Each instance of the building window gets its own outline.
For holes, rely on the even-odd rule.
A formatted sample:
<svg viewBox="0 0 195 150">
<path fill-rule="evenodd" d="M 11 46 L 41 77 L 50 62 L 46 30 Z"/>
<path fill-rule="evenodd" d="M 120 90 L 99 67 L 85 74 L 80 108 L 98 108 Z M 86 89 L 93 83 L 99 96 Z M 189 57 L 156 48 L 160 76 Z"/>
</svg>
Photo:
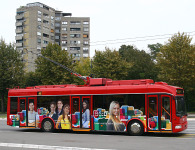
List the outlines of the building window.
<svg viewBox="0 0 195 150">
<path fill-rule="evenodd" d="M 38 25 L 37 28 L 40 29 L 41 29 L 41 25 Z"/>
<path fill-rule="evenodd" d="M 88 38 L 88 34 L 83 34 L 83 38 Z"/>
<path fill-rule="evenodd" d="M 63 20 L 62 25 L 67 25 L 68 24 L 65 20 L 64 22 Z"/>
<path fill-rule="evenodd" d="M 80 47 L 70 47 L 70 50 L 80 50 Z"/>
<path fill-rule="evenodd" d="M 62 50 L 67 50 L 69 48 L 65 47 L 62 47 Z"/>
<path fill-rule="evenodd" d="M 82 29 L 78 28 L 70 28 L 70 31 L 80 31 Z"/>
<path fill-rule="evenodd" d="M 80 34 L 70 34 L 70 37 L 73 38 L 80 38 Z"/>
<path fill-rule="evenodd" d="M 41 36 L 41 33 L 39 32 L 36 33 L 38 34 L 36 35 Z"/>
<path fill-rule="evenodd" d="M 37 41 L 40 45 L 41 42 L 41 39 L 38 38 Z"/>
<path fill-rule="evenodd" d="M 60 29 L 55 29 L 55 33 L 60 33 Z"/>
<path fill-rule="evenodd" d="M 73 54 L 74 57 L 80 57 L 80 54 L 76 53 L 78 54 Z"/>
<path fill-rule="evenodd" d="M 67 41 L 62 41 L 62 44 L 67 44 Z"/>
<path fill-rule="evenodd" d="M 56 17 L 55 19 L 56 21 L 60 21 L 61 19 L 61 17 Z"/>
<path fill-rule="evenodd" d="M 67 28 L 62 28 L 63 31 L 67 31 Z"/>
<path fill-rule="evenodd" d="M 89 41 L 84 41 L 83 43 L 84 45 L 88 45 L 89 43 Z"/>
<path fill-rule="evenodd" d="M 55 19 L 53 18 L 55 17 L 51 16 L 51 20 Z"/>
<path fill-rule="evenodd" d="M 60 36 L 55 36 L 55 39 L 60 39 Z"/>
<path fill-rule="evenodd" d="M 55 30 L 51 29 L 51 33 L 54 33 L 54 31 Z"/>
<path fill-rule="evenodd" d="M 48 41 L 44 40 L 43 42 L 44 44 L 48 44 Z"/>
<path fill-rule="evenodd" d="M 73 25 L 79 25 L 80 23 L 80 21 L 71 21 L 70 24 Z"/>
<path fill-rule="evenodd" d="M 44 33 L 43 32 L 43 37 L 49 38 L 49 35 Z"/>
<path fill-rule="evenodd" d="M 88 25 L 90 23 L 88 21 L 84 21 L 83 24 L 84 25 Z"/>
<path fill-rule="evenodd" d="M 55 23 L 55 27 L 60 27 L 60 23 Z"/>
<path fill-rule="evenodd" d="M 38 15 L 41 15 L 43 13 L 40 11 L 38 11 Z"/>
<path fill-rule="evenodd" d="M 90 49 L 88 47 L 84 47 L 83 50 L 84 51 L 88 51 Z"/>
<path fill-rule="evenodd" d="M 83 54 L 83 57 L 89 57 L 89 54 Z"/>
<path fill-rule="evenodd" d="M 51 27 L 54 27 L 54 23 L 51 23 Z"/>
<path fill-rule="evenodd" d="M 49 25 L 49 21 L 45 20 L 43 20 L 43 23 Z"/>
<path fill-rule="evenodd" d="M 16 36 L 23 36 L 23 34 L 16 34 Z"/>
<path fill-rule="evenodd" d="M 39 21 L 37 22 L 41 22 L 41 18 L 36 19 Z"/>
<path fill-rule="evenodd" d="M 88 32 L 89 30 L 89 28 L 85 27 L 83 29 L 84 32 Z"/>
<path fill-rule="evenodd" d="M 67 34 L 62 34 L 62 38 L 67 38 Z"/>
<path fill-rule="evenodd" d="M 71 39 L 70 44 L 80 44 L 80 41 L 72 41 Z"/>
</svg>

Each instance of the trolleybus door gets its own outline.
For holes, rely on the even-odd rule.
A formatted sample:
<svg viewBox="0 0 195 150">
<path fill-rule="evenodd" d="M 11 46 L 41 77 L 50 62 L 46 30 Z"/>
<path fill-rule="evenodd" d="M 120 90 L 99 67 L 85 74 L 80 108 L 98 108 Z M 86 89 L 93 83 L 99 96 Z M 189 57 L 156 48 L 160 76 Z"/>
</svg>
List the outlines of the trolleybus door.
<svg viewBox="0 0 195 150">
<path fill-rule="evenodd" d="M 147 110 L 148 110 L 147 117 L 147 122 L 148 130 L 157 131 L 159 130 L 159 109 L 158 105 L 159 103 L 158 99 L 158 95 L 148 95 L 148 99 L 146 100 L 148 100 L 147 105 L 148 103 L 147 107 L 148 105 Z"/>
<path fill-rule="evenodd" d="M 19 104 L 18 113 L 20 117 L 19 126 L 22 127 L 26 127 L 27 126 L 26 121 L 26 115 L 27 117 L 26 113 L 27 115 L 26 106 L 27 108 L 26 98 L 19 98 Z"/>
<path fill-rule="evenodd" d="M 161 131 L 165 131 L 173 129 L 172 128 L 172 119 L 171 115 L 172 117 L 171 112 L 171 96 L 167 95 L 161 95 L 160 102 L 161 100 L 161 105 L 160 103 L 161 107 Z"/>
<path fill-rule="evenodd" d="M 155 131 L 168 131 L 172 129 L 172 125 L 171 108 L 171 96 L 167 95 L 148 95 L 148 114 L 147 112 L 148 119 L 147 117 L 148 122 L 147 123 L 149 132 L 150 130 Z"/>
<path fill-rule="evenodd" d="M 35 118 L 37 117 L 37 101 L 36 97 L 21 97 L 23 98 L 19 98 L 19 106 L 18 113 L 20 117 L 19 126 L 22 127 L 34 127 L 36 126 L 36 122 L 37 122 Z"/>
<path fill-rule="evenodd" d="M 36 127 L 37 122 L 38 124 L 38 120 L 37 105 L 37 101 L 36 97 L 28 97 L 28 104 L 27 111 L 28 109 L 27 113 L 28 112 L 27 118 L 28 118 L 27 122 L 28 121 L 27 123 L 28 127 Z"/>
<path fill-rule="evenodd" d="M 90 122 L 91 122 L 90 120 L 91 116 L 90 118 L 91 110 L 91 97 L 89 96 L 73 96 L 71 99 L 71 120 L 72 128 L 90 128 Z"/>
<path fill-rule="evenodd" d="M 82 99 L 82 106 L 81 104 L 82 109 L 81 114 L 82 112 L 82 119 L 81 117 L 82 124 L 81 128 L 90 128 L 91 122 L 91 116 L 90 118 L 91 112 L 91 97 L 89 96 L 83 96 Z"/>
</svg>

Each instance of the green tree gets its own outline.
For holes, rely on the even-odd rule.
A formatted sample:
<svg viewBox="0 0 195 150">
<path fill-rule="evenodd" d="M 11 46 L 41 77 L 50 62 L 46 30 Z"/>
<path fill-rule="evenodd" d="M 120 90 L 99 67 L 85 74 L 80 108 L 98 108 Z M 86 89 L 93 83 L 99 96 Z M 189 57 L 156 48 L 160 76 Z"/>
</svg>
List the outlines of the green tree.
<svg viewBox="0 0 195 150">
<path fill-rule="evenodd" d="M 188 97 L 188 104 L 192 102 L 193 102 L 194 108 L 195 111 L 195 100 L 194 102 L 195 89 L 195 46 L 191 44 L 192 38 L 189 36 L 183 33 L 180 33 L 173 35 L 168 41 L 160 50 L 160 52 L 157 57 L 157 61 L 158 65 L 161 70 L 159 74 L 159 78 L 168 83 L 174 85 L 184 88 L 186 96 Z"/>
<path fill-rule="evenodd" d="M 12 88 L 16 86 L 23 86 L 24 72 L 23 70 L 24 66 L 21 60 L 20 54 L 14 49 L 14 45 L 10 44 L 6 44 L 2 39 L 0 42 L 0 86 L 1 104 L 1 111 L 4 112 L 5 99 L 7 96 L 7 92 L 8 92 L 7 88 Z"/>
<path fill-rule="evenodd" d="M 96 50 L 95 55 L 93 58 L 93 72 L 95 75 L 95 77 L 105 78 L 109 78 L 115 80 L 125 79 L 127 75 L 127 71 L 131 68 L 131 65 L 121 58 L 118 51 L 114 50 L 115 51 L 112 51 L 108 48 L 106 48 L 106 50 L 102 52 L 103 51 L 97 51 Z"/>
<path fill-rule="evenodd" d="M 42 84 L 41 83 L 40 77 L 34 72 L 29 72 L 25 73 L 24 79 L 25 77 L 24 81 L 24 85 L 25 87 L 30 86 L 34 86 Z"/>
<path fill-rule="evenodd" d="M 52 84 L 50 85 L 61 84 L 68 84 L 73 82 L 73 75 L 61 67 L 41 57 L 38 57 L 37 61 L 36 59 L 36 67 L 37 67 L 36 71 L 35 71 L 38 77 L 40 77 L 41 83 L 45 85 Z M 50 42 L 46 48 L 47 49 L 42 49 L 41 52 L 42 55 L 55 61 L 63 65 L 69 67 L 67 68 L 73 69 L 74 66 L 72 62 L 73 62 L 73 59 L 71 55 L 70 57 L 67 51 L 61 49 L 61 47 L 57 44 L 51 44 Z"/>
<path fill-rule="evenodd" d="M 132 65 L 131 69 L 128 70 L 128 74 L 127 79 L 142 79 L 147 78 L 156 80 L 157 78 L 158 71 L 157 70 L 155 63 L 152 61 L 151 56 L 144 51 L 143 50 L 141 51 L 134 47 L 135 46 L 127 45 L 122 45 L 119 50 L 119 54 L 121 55 L 122 59 L 123 59 L 132 64 Z"/>
<path fill-rule="evenodd" d="M 156 60 L 157 55 L 160 51 L 160 49 L 163 45 L 159 43 L 155 43 L 157 44 L 148 44 L 148 47 L 150 51 L 151 58 L 154 60 Z"/>
<path fill-rule="evenodd" d="M 74 71 L 78 73 L 83 76 L 90 76 L 92 69 L 91 70 L 91 65 L 90 58 L 81 58 L 80 61 L 77 61 L 74 68 Z M 81 85 L 85 83 L 84 81 L 76 77 L 74 80 L 74 82 Z"/>
</svg>

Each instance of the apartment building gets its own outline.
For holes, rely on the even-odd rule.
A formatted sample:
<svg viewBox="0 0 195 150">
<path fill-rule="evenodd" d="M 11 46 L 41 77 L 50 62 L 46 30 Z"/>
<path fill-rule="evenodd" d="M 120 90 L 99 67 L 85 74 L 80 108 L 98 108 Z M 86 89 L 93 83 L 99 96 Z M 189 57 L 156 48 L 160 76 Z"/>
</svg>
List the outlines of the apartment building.
<svg viewBox="0 0 195 150">
<path fill-rule="evenodd" d="M 40 53 L 42 48 L 46 48 L 49 43 L 55 43 L 59 44 L 62 48 L 67 51 L 74 56 L 74 61 L 79 61 L 81 57 L 89 57 L 90 51 L 89 43 L 90 41 L 89 37 L 90 33 L 90 17 L 72 17 L 72 13 L 63 13 L 62 11 L 58 11 L 42 3 L 37 2 L 35 3 L 30 3 L 17 9 L 16 16 L 16 48 L 21 52 L 23 61 L 25 64 L 25 71 L 27 72 L 31 71 L 35 71 L 35 61 L 37 58 L 36 54 Z"/>
</svg>

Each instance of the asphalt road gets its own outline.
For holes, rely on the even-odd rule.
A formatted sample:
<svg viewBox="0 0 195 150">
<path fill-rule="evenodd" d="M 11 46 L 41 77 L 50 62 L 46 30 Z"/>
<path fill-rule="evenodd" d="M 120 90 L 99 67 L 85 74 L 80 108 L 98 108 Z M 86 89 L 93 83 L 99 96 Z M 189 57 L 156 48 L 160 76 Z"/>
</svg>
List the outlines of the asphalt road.
<svg viewBox="0 0 195 150">
<path fill-rule="evenodd" d="M 195 149 L 195 119 L 190 119 L 188 122 L 188 129 L 180 133 L 172 134 L 166 134 L 148 133 L 142 136 L 128 136 L 128 134 L 118 134 L 98 132 L 66 132 L 63 130 L 52 133 L 48 133 L 42 132 L 38 129 L 21 129 L 7 126 L 5 120 L 0 120 L 0 150 L 17 150 L 21 149 L 26 150 L 31 146 L 30 150 L 31 149 L 63 149 L 61 148 L 70 149 L 74 149 L 74 150 L 83 148 L 94 149 L 117 149 L 124 150 L 131 149 L 133 150 L 138 149 L 149 150 L 153 149 L 174 150 L 191 150 Z M 16 143 L 11 145 L 11 147 L 4 145 L 7 143 Z M 21 148 L 19 144 L 23 144 L 26 148 Z M 51 147 L 46 147 L 45 145 L 49 146 Z M 56 148 L 55 146 L 61 146 Z"/>
</svg>

